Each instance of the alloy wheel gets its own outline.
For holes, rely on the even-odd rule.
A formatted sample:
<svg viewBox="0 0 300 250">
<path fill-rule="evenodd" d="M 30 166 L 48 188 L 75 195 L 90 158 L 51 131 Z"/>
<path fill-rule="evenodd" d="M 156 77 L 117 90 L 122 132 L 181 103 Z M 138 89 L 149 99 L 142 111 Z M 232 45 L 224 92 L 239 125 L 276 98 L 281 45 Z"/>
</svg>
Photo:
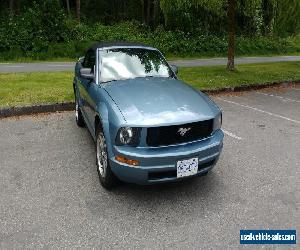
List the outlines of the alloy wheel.
<svg viewBox="0 0 300 250">
<path fill-rule="evenodd" d="M 96 147 L 97 153 L 97 157 L 98 169 L 101 176 L 104 177 L 106 176 L 107 166 L 107 162 L 108 158 L 107 153 L 107 148 L 103 132 L 101 132 L 98 134 L 97 141 L 97 149 Z"/>
<path fill-rule="evenodd" d="M 78 102 L 76 99 L 75 110 L 76 119 L 78 122 L 79 114 L 79 107 Z"/>
</svg>

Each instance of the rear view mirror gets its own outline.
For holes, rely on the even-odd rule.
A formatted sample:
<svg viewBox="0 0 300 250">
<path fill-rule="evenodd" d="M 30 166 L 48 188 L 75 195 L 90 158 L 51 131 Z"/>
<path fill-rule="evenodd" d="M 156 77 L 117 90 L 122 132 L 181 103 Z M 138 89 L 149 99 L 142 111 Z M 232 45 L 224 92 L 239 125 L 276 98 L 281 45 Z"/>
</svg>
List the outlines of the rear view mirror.
<svg viewBox="0 0 300 250">
<path fill-rule="evenodd" d="M 80 72 L 81 77 L 92 80 L 94 79 L 94 74 L 90 68 L 82 68 L 81 67 Z"/>
<path fill-rule="evenodd" d="M 175 65 L 170 65 L 173 72 L 176 74 L 178 73 L 178 67 Z"/>
</svg>

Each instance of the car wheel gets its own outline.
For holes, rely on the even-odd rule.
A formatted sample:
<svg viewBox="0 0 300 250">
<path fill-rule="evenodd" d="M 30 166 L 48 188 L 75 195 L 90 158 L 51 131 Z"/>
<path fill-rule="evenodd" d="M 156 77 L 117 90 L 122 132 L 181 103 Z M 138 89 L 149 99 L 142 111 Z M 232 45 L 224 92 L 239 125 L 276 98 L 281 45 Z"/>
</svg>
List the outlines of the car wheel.
<svg viewBox="0 0 300 250">
<path fill-rule="evenodd" d="M 202 173 L 201 176 L 205 176 L 208 175 L 209 171 Z"/>
<path fill-rule="evenodd" d="M 79 127 L 83 127 L 85 126 L 84 119 L 82 115 L 81 111 L 79 107 L 79 104 L 77 98 L 75 98 L 75 111 L 76 123 Z"/>
<path fill-rule="evenodd" d="M 100 129 L 98 129 L 96 137 L 96 164 L 100 182 L 103 187 L 107 189 L 111 189 L 113 187 L 118 183 L 118 179 L 117 178 L 112 171 L 109 164 L 109 160 L 107 151 L 107 147 L 105 137 L 103 131 Z"/>
</svg>

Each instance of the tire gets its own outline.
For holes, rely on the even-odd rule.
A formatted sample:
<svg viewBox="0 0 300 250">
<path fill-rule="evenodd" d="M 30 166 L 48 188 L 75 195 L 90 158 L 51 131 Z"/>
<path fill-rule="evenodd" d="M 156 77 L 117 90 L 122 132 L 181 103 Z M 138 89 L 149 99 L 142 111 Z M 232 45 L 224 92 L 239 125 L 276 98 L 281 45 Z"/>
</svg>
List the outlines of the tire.
<svg viewBox="0 0 300 250">
<path fill-rule="evenodd" d="M 85 125 L 83 116 L 79 107 L 79 104 L 77 99 L 75 96 L 75 110 L 76 124 L 80 127 L 84 127 Z"/>
<path fill-rule="evenodd" d="M 117 178 L 112 171 L 110 167 L 109 162 L 106 143 L 105 137 L 103 131 L 99 128 L 98 130 L 97 128 L 96 139 L 96 160 L 97 170 L 100 182 L 100 183 L 104 188 L 109 190 L 111 189 L 118 184 L 118 180 Z"/>
<path fill-rule="evenodd" d="M 207 176 L 209 172 L 209 171 L 202 173 L 201 176 Z"/>
</svg>

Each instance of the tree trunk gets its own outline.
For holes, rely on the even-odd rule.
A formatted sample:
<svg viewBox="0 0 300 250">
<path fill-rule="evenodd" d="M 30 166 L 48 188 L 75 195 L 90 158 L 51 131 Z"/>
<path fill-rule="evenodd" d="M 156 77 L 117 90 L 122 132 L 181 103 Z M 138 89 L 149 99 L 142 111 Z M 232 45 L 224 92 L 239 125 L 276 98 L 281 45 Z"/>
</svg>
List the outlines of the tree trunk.
<svg viewBox="0 0 300 250">
<path fill-rule="evenodd" d="M 78 22 L 80 22 L 80 0 L 76 0 L 76 17 Z"/>
<path fill-rule="evenodd" d="M 227 69 L 231 71 L 233 71 L 235 68 L 234 62 L 235 44 L 235 0 L 228 0 L 228 56 Z"/>
<path fill-rule="evenodd" d="M 158 24 L 159 20 L 158 22 L 159 14 L 159 4 L 158 0 L 154 0 L 153 5 L 153 26 L 156 28 Z"/>
<path fill-rule="evenodd" d="M 9 0 L 9 6 L 10 14 L 13 15 L 14 13 L 14 0 Z"/>
<path fill-rule="evenodd" d="M 144 24 L 145 17 L 143 16 L 145 16 L 144 5 L 144 0 L 141 0 L 141 20 Z"/>
<path fill-rule="evenodd" d="M 66 0 L 66 2 L 67 14 L 70 15 L 70 4 L 69 0 Z"/>
<path fill-rule="evenodd" d="M 275 13 L 274 6 L 275 4 L 269 0 L 263 0 L 262 4 L 263 22 L 264 34 L 265 36 L 273 34 L 272 33 L 273 27 L 272 27 L 274 16 L 274 11 Z"/>
<path fill-rule="evenodd" d="M 20 0 L 15 0 L 15 13 L 16 15 L 20 15 Z"/>
<path fill-rule="evenodd" d="M 151 0 L 148 0 L 147 3 L 147 25 L 150 25 L 151 19 Z"/>
<path fill-rule="evenodd" d="M 142 21 L 146 24 L 148 24 L 148 0 L 144 0 L 144 5 L 143 3 L 144 9 L 143 13 L 144 11 L 144 21 Z"/>
<path fill-rule="evenodd" d="M 110 23 L 111 21 L 113 22 L 117 22 L 119 17 L 118 16 L 118 4 L 117 0 L 112 0 L 110 1 L 111 11 L 111 15 L 112 17 Z"/>
</svg>

